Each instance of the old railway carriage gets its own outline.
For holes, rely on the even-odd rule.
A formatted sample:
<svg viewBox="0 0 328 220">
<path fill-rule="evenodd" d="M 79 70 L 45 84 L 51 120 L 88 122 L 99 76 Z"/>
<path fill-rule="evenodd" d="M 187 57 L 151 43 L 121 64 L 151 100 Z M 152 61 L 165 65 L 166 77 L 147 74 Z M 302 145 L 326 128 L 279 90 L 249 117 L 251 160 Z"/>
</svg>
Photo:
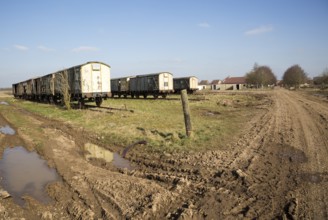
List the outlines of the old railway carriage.
<svg viewBox="0 0 328 220">
<path fill-rule="evenodd" d="M 33 87 L 35 79 L 30 79 L 19 83 L 13 84 L 13 93 L 15 97 L 27 99 L 33 99 L 34 95 Z"/>
<path fill-rule="evenodd" d="M 116 94 L 119 97 L 124 96 L 126 98 L 130 93 L 129 86 L 130 88 L 129 82 L 131 77 L 121 77 L 123 78 L 119 78 L 111 79 L 111 90 L 112 96 L 113 98 Z"/>
<path fill-rule="evenodd" d="M 175 93 L 180 93 L 182 89 L 183 90 L 186 89 L 188 93 L 194 93 L 197 89 L 198 91 L 198 78 L 194 76 L 188 76 L 190 77 L 185 77 L 175 78 L 173 79 L 174 85 L 174 89 Z"/>
<path fill-rule="evenodd" d="M 101 62 L 90 62 L 79 65 L 53 73 L 19 83 L 13 84 L 13 93 L 15 97 L 34 99 L 36 100 L 54 102 L 60 102 L 64 94 L 65 88 L 68 88 L 71 99 L 79 102 L 79 104 L 83 105 L 85 101 L 95 101 L 98 106 L 100 106 L 103 100 L 111 96 L 110 78 L 110 66 Z"/>
<path fill-rule="evenodd" d="M 167 72 L 159 72 L 161 73 L 156 73 L 145 75 L 138 75 L 134 77 L 131 77 L 129 81 L 129 88 L 131 97 L 135 97 L 139 98 L 139 96 L 143 96 L 145 99 L 149 95 L 153 95 L 154 98 L 157 98 L 161 95 L 164 99 L 169 93 L 173 93 L 173 76 L 171 73 Z"/>
<path fill-rule="evenodd" d="M 80 104 L 84 104 L 85 100 L 92 101 L 96 102 L 97 106 L 101 105 L 103 99 L 109 98 L 111 94 L 110 79 L 110 66 L 104 63 L 98 62 L 89 62 L 84 64 L 72 67 L 55 73 L 54 88 L 54 92 L 56 97 L 61 96 L 65 80 L 62 76 L 65 76 L 65 72 L 67 72 L 67 77 L 70 90 L 71 98 L 76 101 L 79 101 Z"/>
</svg>

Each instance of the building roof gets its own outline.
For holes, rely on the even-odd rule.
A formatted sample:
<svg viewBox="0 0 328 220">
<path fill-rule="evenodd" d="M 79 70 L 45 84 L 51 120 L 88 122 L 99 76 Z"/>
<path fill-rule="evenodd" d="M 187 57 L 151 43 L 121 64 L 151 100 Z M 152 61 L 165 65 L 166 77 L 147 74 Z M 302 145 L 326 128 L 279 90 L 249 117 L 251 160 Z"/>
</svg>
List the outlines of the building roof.
<svg viewBox="0 0 328 220">
<path fill-rule="evenodd" d="M 223 82 L 220 80 L 214 80 L 210 83 L 213 85 L 217 84 L 221 84 Z"/>
<path fill-rule="evenodd" d="M 210 84 L 208 80 L 201 80 L 199 83 L 199 85 L 209 85 Z"/>
<path fill-rule="evenodd" d="M 246 82 L 246 78 L 244 77 L 228 77 L 221 83 L 226 84 L 245 84 Z"/>
</svg>

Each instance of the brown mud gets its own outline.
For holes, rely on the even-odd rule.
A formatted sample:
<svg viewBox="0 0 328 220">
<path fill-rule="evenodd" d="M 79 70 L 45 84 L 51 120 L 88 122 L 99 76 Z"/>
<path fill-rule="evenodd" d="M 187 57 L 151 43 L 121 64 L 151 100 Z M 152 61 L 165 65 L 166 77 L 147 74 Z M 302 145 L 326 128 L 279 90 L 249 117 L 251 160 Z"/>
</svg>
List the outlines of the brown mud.
<svg viewBox="0 0 328 220">
<path fill-rule="evenodd" d="M 15 204 L 11 198 L 0 199 L 0 219 L 130 219 L 281 219 L 328 219 L 328 104 L 320 98 L 282 89 L 276 89 L 269 94 L 270 102 L 258 107 L 263 109 L 244 126 L 242 134 L 237 137 L 232 137 L 230 144 L 224 149 L 199 153 L 163 154 L 148 154 L 138 147 L 131 149 L 125 156 L 135 169 L 121 169 L 100 159 L 87 160 L 85 156 L 84 144 L 89 142 L 116 152 L 123 149 L 101 145 L 91 134 L 62 123 L 44 118 L 13 106 L 7 107 L 19 114 L 24 114 L 34 122 L 30 125 L 42 127 L 41 134 L 46 141 L 45 148 L 38 152 L 61 175 L 62 181 L 48 185 L 47 192 L 53 200 L 52 205 L 42 204 L 26 196 L 27 206 L 23 208 Z M 5 112 L 0 113 L 0 126 L 8 125 L 17 132 L 13 135 L 0 134 L 1 155 L 5 147 L 22 146 L 33 146 L 33 139 L 11 124 L 5 117 Z"/>
</svg>

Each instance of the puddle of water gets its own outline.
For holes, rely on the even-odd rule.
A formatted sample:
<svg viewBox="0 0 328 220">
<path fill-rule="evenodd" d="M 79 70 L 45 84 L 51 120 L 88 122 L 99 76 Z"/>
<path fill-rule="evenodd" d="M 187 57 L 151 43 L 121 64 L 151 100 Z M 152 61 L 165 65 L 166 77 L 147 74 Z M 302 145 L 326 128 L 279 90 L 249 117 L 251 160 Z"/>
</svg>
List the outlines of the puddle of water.
<svg viewBox="0 0 328 220">
<path fill-rule="evenodd" d="M 15 134 L 15 130 L 14 130 L 9 126 L 7 125 L 3 127 L 0 127 L 0 133 L 2 133 L 8 135 L 14 135 Z"/>
<path fill-rule="evenodd" d="M 128 160 L 127 160 L 122 157 L 117 153 L 114 153 L 97 145 L 90 143 L 86 143 L 84 146 L 85 149 L 88 153 L 85 155 L 86 159 L 87 159 L 93 158 L 104 159 L 106 162 L 111 163 L 118 168 L 123 168 L 121 169 L 127 168 L 128 170 L 132 170 L 133 168 Z"/>
<path fill-rule="evenodd" d="M 7 102 L 1 101 L 0 100 L 0 105 L 9 105 Z"/>
<path fill-rule="evenodd" d="M 28 195 L 43 203 L 47 203 L 51 202 L 51 198 L 46 194 L 45 189 L 46 185 L 51 182 L 58 181 L 59 177 L 55 169 L 49 168 L 45 160 L 41 159 L 39 155 L 35 152 L 28 152 L 25 148 L 21 147 L 16 147 L 12 148 L 6 148 L 3 153 L 3 157 L 0 161 L 0 175 L 2 179 L 1 184 L 5 190 L 9 192 L 15 202 L 22 206 L 26 203 L 21 196 Z"/>
</svg>

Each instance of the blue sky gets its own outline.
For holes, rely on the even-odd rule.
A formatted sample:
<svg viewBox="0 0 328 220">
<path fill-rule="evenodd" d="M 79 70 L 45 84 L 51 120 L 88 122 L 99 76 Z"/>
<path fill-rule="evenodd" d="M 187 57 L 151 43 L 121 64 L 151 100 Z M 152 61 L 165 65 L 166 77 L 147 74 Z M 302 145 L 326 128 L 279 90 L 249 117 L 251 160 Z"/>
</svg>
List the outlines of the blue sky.
<svg viewBox="0 0 328 220">
<path fill-rule="evenodd" d="M 164 0 L 21 0 L 0 0 L 0 87 L 10 87 L 12 83 L 43 75 L 90 61 L 103 61 L 111 66 L 112 77 L 168 71 L 177 76 L 195 75 L 200 79 L 223 79 L 229 76 L 241 76 L 250 71 L 255 63 L 269 66 L 280 79 L 286 69 L 295 64 L 299 64 L 310 77 L 321 74 L 328 65 L 328 0 Z"/>
</svg>

